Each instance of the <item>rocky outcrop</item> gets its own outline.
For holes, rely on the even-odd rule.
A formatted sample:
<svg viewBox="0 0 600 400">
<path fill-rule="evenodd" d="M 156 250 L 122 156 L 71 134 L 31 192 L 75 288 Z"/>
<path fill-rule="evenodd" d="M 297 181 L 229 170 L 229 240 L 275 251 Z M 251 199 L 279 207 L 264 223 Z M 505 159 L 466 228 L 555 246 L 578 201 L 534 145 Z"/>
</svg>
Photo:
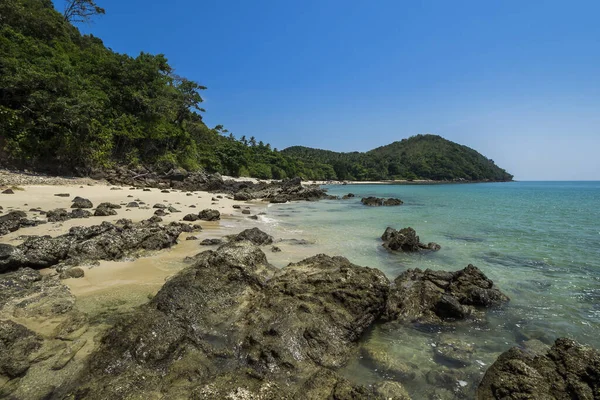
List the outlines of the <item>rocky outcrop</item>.
<svg viewBox="0 0 600 400">
<path fill-rule="evenodd" d="M 45 223 L 45 221 L 40 221 L 27 219 L 27 214 L 22 211 L 12 211 L 0 217 L 0 236 L 2 236 L 15 231 L 21 228 L 33 226 L 36 226 L 40 224 Z"/>
<path fill-rule="evenodd" d="M 17 378 L 25 374 L 29 368 L 31 363 L 29 356 L 41 346 L 42 338 L 22 325 L 6 320 L 8 321 L 0 321 L 0 376 L 4 376 L 10 379 Z"/>
<path fill-rule="evenodd" d="M 470 317 L 477 318 L 479 309 L 501 306 L 509 301 L 508 297 L 495 287 L 492 281 L 485 276 L 476 266 L 469 265 L 465 269 L 453 272 L 412 269 L 405 272 L 394 280 L 395 287 L 389 296 L 387 314 L 387 320 L 398 320 L 412 322 L 436 324 L 465 319 Z"/>
<path fill-rule="evenodd" d="M 60 263 L 75 264 L 81 262 L 99 260 L 116 260 L 143 250 L 158 250 L 170 247 L 175 244 L 179 235 L 186 228 L 181 224 L 174 223 L 166 226 L 162 226 L 146 221 L 138 224 L 113 225 L 107 222 L 89 227 L 73 227 L 67 234 L 56 237 L 45 236 L 29 237 L 19 246 L 3 245 L 0 249 L 0 273 L 26 267 L 37 269 L 51 267 Z"/>
<path fill-rule="evenodd" d="M 361 199 L 361 203 L 368 206 L 395 206 L 402 205 L 403 201 L 399 199 L 395 198 L 379 198 L 371 196 L 369 197 L 363 198 Z"/>
<path fill-rule="evenodd" d="M 384 394 L 372 388 L 354 386 L 331 370 L 344 365 L 357 340 L 385 310 L 390 283 L 379 270 L 355 266 L 344 258 L 319 255 L 279 270 L 269 265 L 263 252 L 248 241 L 227 243 L 215 251 L 206 251 L 194 257 L 192 265 L 171 278 L 151 301 L 108 332 L 99 350 L 91 355 L 89 367 L 70 388 L 61 388 L 67 394 L 86 399 L 142 397 L 147 395 L 204 399 L 215 398 L 314 399 L 327 398 L 350 399 L 366 398 L 383 399 Z M 387 387 L 393 392 L 400 393 L 399 388 Z"/>
<path fill-rule="evenodd" d="M 265 245 L 269 245 L 273 243 L 273 237 L 255 227 L 256 228 L 247 229 L 243 231 L 236 235 L 232 236 L 230 240 L 237 241 L 243 241 L 245 240 L 249 241 L 255 245 L 260 246 Z"/>
<path fill-rule="evenodd" d="M 383 241 L 383 246 L 389 250 L 409 252 L 416 252 L 422 250 L 428 250 L 437 251 L 442 248 L 439 244 L 432 242 L 425 244 L 421 243 L 419 236 L 416 235 L 416 231 L 410 227 L 396 230 L 388 226 L 381 237 Z"/>
<path fill-rule="evenodd" d="M 78 196 L 73 199 L 72 203 L 71 208 L 88 209 L 93 208 L 93 203 L 89 200 Z"/>
<path fill-rule="evenodd" d="M 225 180 L 218 174 L 210 174 L 203 172 L 189 172 L 179 169 L 172 170 L 165 174 L 160 174 L 141 167 L 134 171 L 121 166 L 114 170 L 108 171 L 97 171 L 92 175 L 98 179 L 104 178 L 113 184 L 138 187 L 166 189 L 171 188 L 190 192 L 200 190 L 205 191 L 226 193 L 233 196 L 235 200 L 245 201 L 257 199 L 261 199 L 275 203 L 284 203 L 288 201 L 305 200 L 313 201 L 326 198 L 326 191 L 317 185 L 303 185 L 300 178 L 289 179 L 271 183 L 261 182 L 255 183 L 250 181 Z"/>
<path fill-rule="evenodd" d="M 497 360 L 487 371 L 477 391 L 477 399 L 481 400 L 510 399 L 532 399 L 536 400 L 557 399 L 584 399 L 595 400 L 600 399 L 600 351 L 580 344 L 570 339 L 562 338 L 556 341 L 550 350 L 543 354 L 538 354 L 517 348 L 513 348 L 502 354 Z"/>
</svg>

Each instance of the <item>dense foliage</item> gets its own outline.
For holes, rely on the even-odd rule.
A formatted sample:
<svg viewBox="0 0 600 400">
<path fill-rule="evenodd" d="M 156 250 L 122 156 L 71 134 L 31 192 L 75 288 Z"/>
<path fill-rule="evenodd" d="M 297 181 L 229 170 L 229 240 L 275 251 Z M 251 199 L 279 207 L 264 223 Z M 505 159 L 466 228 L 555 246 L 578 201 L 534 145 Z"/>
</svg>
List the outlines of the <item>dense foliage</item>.
<svg viewBox="0 0 600 400">
<path fill-rule="evenodd" d="M 435 135 L 419 135 L 362 153 L 357 152 L 347 153 L 341 153 L 298 146 L 287 148 L 283 152 L 288 155 L 317 163 L 331 164 L 338 179 L 358 180 L 419 179 L 446 180 L 462 180 L 475 181 L 482 180 L 505 181 L 512 180 L 512 176 L 503 169 L 495 165 L 494 161 L 487 158 L 469 147 L 457 144 Z"/>
<path fill-rule="evenodd" d="M 459 154 L 439 152 L 445 147 L 421 147 L 418 154 L 400 147 L 395 155 L 379 149 L 363 154 L 356 153 L 346 154 L 291 147 L 283 153 L 253 138 L 237 139 L 221 126 L 209 129 L 202 120 L 201 92 L 206 87 L 175 74 L 164 55 L 141 53 L 136 57 L 114 52 L 92 35 L 83 35 L 69 21 L 78 16 L 88 18 L 98 8 L 92 0 L 71 1 L 84 8 L 72 18 L 55 11 L 51 0 L 0 0 L 0 162 L 8 165 L 86 174 L 97 168 L 109 168 L 115 165 L 144 166 L 160 170 L 182 167 L 189 170 L 204 169 L 229 175 L 265 178 L 280 178 L 300 176 L 306 179 L 381 179 L 395 177 L 418 177 L 442 179 L 464 178 L 506 179 L 507 175 L 477 153 L 459 145 Z"/>
</svg>

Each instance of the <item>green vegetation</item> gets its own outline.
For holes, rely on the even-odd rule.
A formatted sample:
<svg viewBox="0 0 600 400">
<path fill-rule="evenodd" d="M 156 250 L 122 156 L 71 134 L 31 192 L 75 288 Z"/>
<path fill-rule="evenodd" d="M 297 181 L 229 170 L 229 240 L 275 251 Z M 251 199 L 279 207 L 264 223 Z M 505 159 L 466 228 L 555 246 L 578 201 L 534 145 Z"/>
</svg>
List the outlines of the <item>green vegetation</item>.
<svg viewBox="0 0 600 400">
<path fill-rule="evenodd" d="M 420 136 L 365 153 L 339 153 L 295 147 L 280 152 L 253 138 L 236 138 L 220 125 L 213 128 L 206 126 L 202 118 L 201 93 L 206 87 L 175 74 L 165 56 L 142 53 L 136 57 L 112 52 L 94 35 L 82 35 L 70 21 L 85 21 L 105 11 L 90 0 L 68 0 L 64 15 L 55 10 L 50 0 L 1 0 L 0 5 L 0 155 L 0 162 L 13 166 L 83 174 L 99 168 L 110 168 L 116 165 L 144 166 L 159 170 L 181 167 L 190 170 L 204 169 L 229 175 L 279 179 L 294 176 L 310 179 L 386 179 L 390 178 L 475 179 L 507 180 L 511 176 L 473 150 L 432 136 Z"/>
</svg>

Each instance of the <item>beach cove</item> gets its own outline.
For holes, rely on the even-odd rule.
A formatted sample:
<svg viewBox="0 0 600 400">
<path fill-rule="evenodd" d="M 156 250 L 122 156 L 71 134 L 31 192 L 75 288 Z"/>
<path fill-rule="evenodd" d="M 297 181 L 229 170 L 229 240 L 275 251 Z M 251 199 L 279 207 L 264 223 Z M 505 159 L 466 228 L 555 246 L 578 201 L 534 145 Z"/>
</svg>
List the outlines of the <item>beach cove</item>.
<svg viewBox="0 0 600 400">
<path fill-rule="evenodd" d="M 346 200 L 328 200 L 271 204 L 255 201 L 234 201 L 228 193 L 219 193 L 131 189 L 96 181 L 82 181 L 72 185 L 25 185 L 0 198 L 4 213 L 14 210 L 68 208 L 74 195 L 83 196 L 94 203 L 109 202 L 124 205 L 114 216 L 81 218 L 23 228 L 2 237 L 2 243 L 19 244 L 25 235 L 64 235 L 72 226 L 89 226 L 125 218 L 138 222 L 155 214 L 154 204 L 164 204 L 178 209 L 162 217 L 164 224 L 181 220 L 184 215 L 207 208 L 220 209 L 220 221 L 199 221 L 203 230 L 182 233 L 173 247 L 125 260 L 100 262 L 82 266 L 84 277 L 62 280 L 74 297 L 76 308 L 92 322 L 82 335 L 86 343 L 74 353 L 72 362 L 63 371 L 68 371 L 92 353 L 114 321 L 150 301 L 168 280 L 190 264 L 189 258 L 204 250 L 219 246 L 198 246 L 203 239 L 223 239 L 255 226 L 274 237 L 274 242 L 261 247 L 271 265 L 279 268 L 322 253 L 346 257 L 354 264 L 380 269 L 391 280 L 411 268 L 457 271 L 471 264 L 478 266 L 511 300 L 508 306 L 488 312 L 484 322 L 437 328 L 394 323 L 376 324 L 363 336 L 340 372 L 349 382 L 369 387 L 398 380 L 412 398 L 472 398 L 485 372 L 501 353 L 514 346 L 550 346 L 557 337 L 567 336 L 598 348 L 599 311 L 597 305 L 600 267 L 597 263 L 597 229 L 593 202 L 600 190 L 596 183 L 497 183 L 469 185 L 403 186 L 328 186 L 328 194 L 341 197 L 351 190 L 356 196 Z M 424 241 L 435 241 L 443 247 L 440 251 L 412 254 L 391 252 L 383 248 L 379 238 L 387 226 L 398 228 L 413 226 Z M 3 318 L 12 319 L 42 336 L 50 337 L 64 321 L 58 316 L 51 320 L 26 315 L 15 317 L 13 309 L 5 308 Z M 365 207 L 359 199 L 370 195 L 401 198 L 405 203 L 398 207 Z M 143 207 L 125 208 L 132 199 L 144 203 Z M 36 366 L 22 379 L 36 379 Z M 456 357 L 438 352 L 437 348 L 451 349 Z M 52 269 L 42 269 L 42 275 L 56 274 Z M 70 198 L 54 196 L 58 193 L 70 193 Z M 191 235 L 199 240 L 186 240 Z M 571 227 L 572 234 L 563 234 Z"/>
</svg>

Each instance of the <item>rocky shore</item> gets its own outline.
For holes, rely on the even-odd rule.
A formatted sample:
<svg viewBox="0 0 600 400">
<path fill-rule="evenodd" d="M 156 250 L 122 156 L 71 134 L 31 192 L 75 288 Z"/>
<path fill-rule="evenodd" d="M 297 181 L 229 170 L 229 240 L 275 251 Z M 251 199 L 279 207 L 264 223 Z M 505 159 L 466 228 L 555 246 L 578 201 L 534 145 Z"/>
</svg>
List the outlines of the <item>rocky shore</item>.
<svg viewBox="0 0 600 400">
<path fill-rule="evenodd" d="M 165 176 L 123 169 L 98 181 L 0 174 L 0 185 L 14 193 L 0 195 L 0 315 L 0 399 L 131 399 L 135 398 L 214 399 L 410 399 L 413 381 L 422 375 L 433 388 L 424 395 L 430 399 L 523 399 L 600 398 L 600 356 L 597 350 L 561 338 L 551 347 L 533 339 L 501 355 L 482 378 L 471 372 L 473 345 L 453 339 L 449 332 L 469 325 L 485 330 L 489 312 L 510 307 L 510 299 L 476 265 L 442 271 L 410 269 L 390 279 L 379 270 L 356 265 L 344 257 L 317 254 L 278 269 L 272 262 L 304 239 L 277 238 L 262 231 L 257 224 L 263 204 L 329 198 L 323 190 L 295 179 L 276 183 L 240 182 L 203 174 L 188 174 L 176 170 Z M 407 359 L 398 358 L 370 338 L 374 330 L 418 329 L 443 332 L 431 350 L 431 357 L 441 368 L 428 372 Z M 387 249 L 412 252 L 441 249 L 436 243 L 422 244 L 413 228 L 387 229 L 381 239 Z M 343 371 L 356 358 L 384 378 L 367 385 Z M 475 385 L 461 386 L 466 379 Z"/>
</svg>

